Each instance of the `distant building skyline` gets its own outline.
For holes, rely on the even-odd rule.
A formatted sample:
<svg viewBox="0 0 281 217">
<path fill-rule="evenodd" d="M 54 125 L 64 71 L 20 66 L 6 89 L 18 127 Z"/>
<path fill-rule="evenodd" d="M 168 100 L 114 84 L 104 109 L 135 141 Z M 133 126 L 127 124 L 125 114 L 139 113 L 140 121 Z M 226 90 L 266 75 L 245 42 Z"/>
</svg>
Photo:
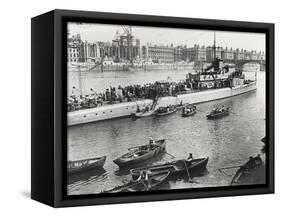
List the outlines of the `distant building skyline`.
<svg viewBox="0 0 281 217">
<path fill-rule="evenodd" d="M 141 45 L 145 45 L 150 44 L 150 45 L 169 46 L 172 44 L 174 46 L 184 46 L 191 47 L 197 44 L 207 46 L 213 45 L 214 37 L 214 31 L 206 30 L 179 29 L 173 28 L 147 27 L 132 26 L 132 35 L 140 40 Z M 265 34 L 261 33 L 250 33 L 223 31 L 216 31 L 216 46 L 226 47 L 234 49 L 241 49 L 261 51 L 265 51 Z M 121 35 L 124 31 L 121 25 L 96 24 L 68 23 L 68 35 L 73 35 L 80 34 L 82 41 L 95 42 L 99 41 L 110 42 L 115 39 L 117 30 Z"/>
</svg>

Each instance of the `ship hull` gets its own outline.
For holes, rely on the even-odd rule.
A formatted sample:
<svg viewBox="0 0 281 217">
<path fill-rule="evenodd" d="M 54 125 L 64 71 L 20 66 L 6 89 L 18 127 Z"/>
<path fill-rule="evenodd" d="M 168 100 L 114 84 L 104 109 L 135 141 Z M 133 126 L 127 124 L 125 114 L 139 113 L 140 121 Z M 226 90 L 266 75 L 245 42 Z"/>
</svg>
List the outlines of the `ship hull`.
<svg viewBox="0 0 281 217">
<path fill-rule="evenodd" d="M 68 114 L 68 120 L 67 124 L 68 126 L 81 124 L 99 121 L 110 119 L 130 116 L 132 113 L 136 113 L 138 104 L 139 108 L 144 108 L 148 104 L 152 104 L 152 100 L 144 100 L 140 101 L 123 103 L 113 105 L 109 105 L 88 109 L 78 111 L 70 112 Z M 194 92 L 186 94 L 178 95 L 178 97 L 162 97 L 159 103 L 158 107 L 164 106 L 168 104 L 176 105 L 180 102 L 184 104 L 187 103 L 193 104 L 197 104 L 215 100 L 218 100 L 239 95 L 256 90 L 256 82 L 251 82 L 251 83 L 238 86 L 207 90 Z"/>
</svg>

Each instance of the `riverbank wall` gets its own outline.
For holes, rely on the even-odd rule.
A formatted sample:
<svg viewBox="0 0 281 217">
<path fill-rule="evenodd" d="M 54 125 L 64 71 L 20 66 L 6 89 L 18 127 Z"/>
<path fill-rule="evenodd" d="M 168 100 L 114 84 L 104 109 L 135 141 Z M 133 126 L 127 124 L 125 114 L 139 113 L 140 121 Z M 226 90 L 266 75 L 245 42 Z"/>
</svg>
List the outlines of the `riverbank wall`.
<svg viewBox="0 0 281 217">
<path fill-rule="evenodd" d="M 67 113 L 67 125 L 69 126 L 99 121 L 110 119 L 123 117 L 130 116 L 131 114 L 136 112 L 138 105 L 140 109 L 144 108 L 148 105 L 152 105 L 152 100 L 146 99 L 144 100 L 138 100 L 140 101 L 122 103 L 111 105 L 107 105 L 99 107 L 88 109 L 71 112 Z M 164 97 L 160 99 L 156 108 L 163 106 L 180 104 L 181 102 L 186 103 L 197 104 L 210 101 L 217 100 L 238 95 L 251 91 L 256 90 L 256 82 L 251 83 L 238 86 L 230 88 L 231 87 L 216 89 L 194 92 L 186 94 L 178 95 L 178 97 Z"/>
</svg>

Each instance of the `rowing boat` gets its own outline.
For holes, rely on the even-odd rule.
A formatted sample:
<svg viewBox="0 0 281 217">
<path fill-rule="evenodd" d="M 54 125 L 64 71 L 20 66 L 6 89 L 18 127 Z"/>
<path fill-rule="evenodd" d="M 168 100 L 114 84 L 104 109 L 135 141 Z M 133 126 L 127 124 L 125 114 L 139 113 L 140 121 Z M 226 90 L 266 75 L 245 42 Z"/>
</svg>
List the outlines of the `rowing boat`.
<svg viewBox="0 0 281 217">
<path fill-rule="evenodd" d="M 165 181 L 168 177 L 170 173 L 169 171 L 164 171 L 166 172 L 156 173 L 148 175 L 148 179 L 147 180 L 143 179 L 137 180 L 132 180 L 129 182 L 123 185 L 117 186 L 112 189 L 105 191 L 101 192 L 104 193 L 109 193 L 128 192 L 147 191 L 156 190 L 161 184 L 165 182 Z"/>
<path fill-rule="evenodd" d="M 92 158 L 79 160 L 73 161 L 68 161 L 67 165 L 68 167 L 68 172 L 69 174 L 78 173 L 94 169 L 101 168 L 104 166 L 106 160 L 106 156 L 104 156 L 102 157 Z"/>
<path fill-rule="evenodd" d="M 162 116 L 171 114 L 176 112 L 177 111 L 177 107 L 176 106 L 172 106 L 170 107 L 161 107 L 156 110 L 155 113 L 156 116 Z"/>
<path fill-rule="evenodd" d="M 183 108 L 182 117 L 188 117 L 194 115 L 196 112 L 196 106 L 192 106 L 188 105 L 188 106 Z"/>
<path fill-rule="evenodd" d="M 210 113 L 206 115 L 207 119 L 214 119 L 221 118 L 221 117 L 229 115 L 229 108 L 225 108 L 225 109 L 220 111 L 220 110 L 211 111 Z"/>
<path fill-rule="evenodd" d="M 189 173 L 195 173 L 205 169 L 209 159 L 208 157 L 204 158 L 194 159 L 190 161 L 184 160 L 186 159 L 178 160 L 162 164 L 160 164 L 148 167 L 135 168 L 130 170 L 133 179 L 135 179 L 139 177 L 143 172 L 151 174 L 156 173 L 167 171 L 170 171 L 170 176 L 177 175 L 179 175 L 187 173 L 187 169 Z"/>
<path fill-rule="evenodd" d="M 253 182 L 258 182 L 258 180 L 256 180 L 261 178 L 261 173 L 264 173 L 264 164 L 261 158 L 259 157 L 254 157 L 256 158 L 251 158 L 243 165 L 239 167 L 232 179 L 230 184 L 233 185 L 238 185 L 242 183 L 245 184 Z"/>
<path fill-rule="evenodd" d="M 165 151 L 165 147 L 166 143 L 165 139 L 161 139 L 163 140 L 159 140 L 155 141 L 155 144 L 139 146 L 132 148 L 130 148 L 128 153 L 125 154 L 120 157 L 119 157 L 112 161 L 119 166 L 121 168 L 126 167 L 130 167 L 137 164 L 143 163 L 148 160 L 159 154 L 164 151 Z"/>
</svg>

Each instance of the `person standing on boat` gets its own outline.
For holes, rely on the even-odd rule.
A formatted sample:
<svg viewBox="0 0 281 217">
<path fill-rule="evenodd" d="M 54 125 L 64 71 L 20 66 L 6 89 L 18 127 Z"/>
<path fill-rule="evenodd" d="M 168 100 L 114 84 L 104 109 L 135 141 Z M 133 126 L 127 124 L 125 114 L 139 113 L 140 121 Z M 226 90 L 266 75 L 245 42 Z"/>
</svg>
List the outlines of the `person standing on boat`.
<svg viewBox="0 0 281 217">
<path fill-rule="evenodd" d="M 191 153 L 189 153 L 189 157 L 187 159 L 188 164 L 192 164 L 191 163 L 193 160 L 193 154 Z"/>
</svg>

